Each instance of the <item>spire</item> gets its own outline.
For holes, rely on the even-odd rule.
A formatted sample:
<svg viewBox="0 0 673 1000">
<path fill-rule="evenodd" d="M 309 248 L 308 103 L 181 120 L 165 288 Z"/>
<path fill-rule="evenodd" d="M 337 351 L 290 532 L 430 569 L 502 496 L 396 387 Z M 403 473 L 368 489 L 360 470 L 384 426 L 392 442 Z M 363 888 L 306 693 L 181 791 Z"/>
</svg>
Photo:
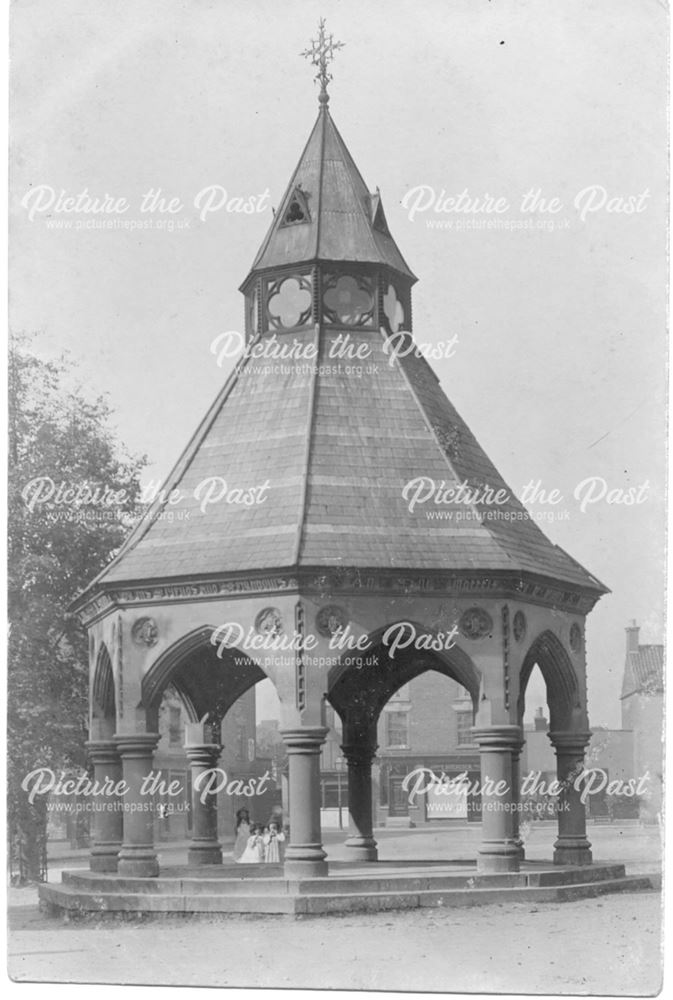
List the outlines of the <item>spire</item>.
<svg viewBox="0 0 673 1000">
<path fill-rule="evenodd" d="M 416 279 L 404 259 L 388 229 L 379 192 L 370 192 L 332 118 L 326 104 L 322 103 L 318 117 L 267 234 L 253 263 L 250 275 L 241 287 L 245 289 L 253 273 L 281 266 L 320 261 L 380 265 L 390 268 L 414 283 Z"/>
<path fill-rule="evenodd" d="M 327 36 L 325 28 L 326 23 L 325 19 L 321 17 L 318 27 L 318 38 L 310 40 L 311 48 L 303 51 L 300 55 L 311 60 L 312 65 L 318 69 L 315 79 L 320 85 L 319 103 L 322 109 L 326 109 L 329 102 L 329 96 L 327 92 L 327 85 L 332 79 L 332 75 L 328 71 L 327 66 L 334 60 L 334 52 L 344 47 L 344 43 L 339 41 L 335 42 L 331 33 Z"/>
</svg>

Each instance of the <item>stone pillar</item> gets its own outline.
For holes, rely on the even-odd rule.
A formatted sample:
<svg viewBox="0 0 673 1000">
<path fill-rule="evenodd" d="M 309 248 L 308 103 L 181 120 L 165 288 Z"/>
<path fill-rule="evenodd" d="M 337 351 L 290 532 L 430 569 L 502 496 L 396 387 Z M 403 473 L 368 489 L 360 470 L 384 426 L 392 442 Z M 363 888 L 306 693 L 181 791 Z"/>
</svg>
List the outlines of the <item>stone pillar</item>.
<svg viewBox="0 0 673 1000">
<path fill-rule="evenodd" d="M 365 861 L 378 861 L 378 855 L 376 842 L 373 836 L 372 792 L 372 762 L 375 756 L 377 747 L 364 743 L 346 743 L 341 747 L 348 764 L 349 835 L 344 845 L 349 849 L 349 859 Z"/>
<path fill-rule="evenodd" d="M 126 805 L 123 815 L 123 843 L 119 854 L 118 873 L 123 876 L 138 877 L 156 877 L 159 873 L 159 866 L 154 847 L 154 820 L 153 797 L 148 794 L 141 794 L 141 785 L 153 769 L 153 754 L 159 740 L 159 733 L 116 735 L 117 747 L 122 760 L 123 776 L 128 788 L 124 801 Z"/>
<path fill-rule="evenodd" d="M 206 773 L 216 767 L 222 749 L 222 745 L 206 741 L 203 723 L 186 724 L 185 739 L 185 752 L 190 765 L 191 777 L 192 837 L 188 853 L 188 864 L 193 865 L 205 865 L 222 864 L 222 851 L 217 832 L 217 793 L 208 789 L 217 787 L 218 782 L 209 778 L 217 778 Z"/>
<path fill-rule="evenodd" d="M 557 760 L 557 780 L 564 786 L 558 800 L 558 837 L 554 845 L 554 863 L 561 865 L 575 865 L 586 866 L 592 863 L 591 845 L 586 836 L 586 820 L 585 807 L 580 798 L 580 792 L 574 788 L 574 780 L 581 772 L 584 766 L 585 749 L 591 738 L 591 733 L 586 731 L 572 732 L 552 731 L 547 734 L 554 748 Z"/>
<path fill-rule="evenodd" d="M 521 748 L 521 728 L 513 725 L 495 725 L 489 727 L 472 729 L 473 736 L 480 748 L 481 773 L 482 841 L 478 852 L 477 867 L 479 872 L 488 873 L 519 872 L 519 850 L 514 833 L 514 815 L 512 807 L 515 798 L 512 779 L 512 758 L 515 750 Z"/>
<path fill-rule="evenodd" d="M 513 799 L 515 809 L 513 813 L 513 837 L 518 850 L 519 860 L 525 860 L 525 847 L 520 832 L 520 825 L 521 815 L 519 808 L 521 797 L 520 759 L 523 746 L 523 740 L 518 747 L 513 748 L 512 753 L 512 777 Z"/>
<path fill-rule="evenodd" d="M 289 776 L 289 807 L 290 841 L 285 850 L 284 863 L 284 873 L 289 878 L 301 878 L 327 875 L 328 869 L 325 852 L 322 847 L 320 817 L 320 754 L 327 732 L 323 727 L 289 729 L 281 732 L 288 754 Z"/>
<path fill-rule="evenodd" d="M 120 794 L 119 784 L 122 780 L 122 766 L 116 742 L 111 739 L 86 742 L 89 760 L 93 767 L 93 780 L 101 791 L 92 797 L 94 811 L 92 817 L 92 841 L 89 866 L 92 872 L 116 872 L 118 867 L 118 855 L 122 845 L 123 833 L 123 804 L 126 797 Z"/>
</svg>

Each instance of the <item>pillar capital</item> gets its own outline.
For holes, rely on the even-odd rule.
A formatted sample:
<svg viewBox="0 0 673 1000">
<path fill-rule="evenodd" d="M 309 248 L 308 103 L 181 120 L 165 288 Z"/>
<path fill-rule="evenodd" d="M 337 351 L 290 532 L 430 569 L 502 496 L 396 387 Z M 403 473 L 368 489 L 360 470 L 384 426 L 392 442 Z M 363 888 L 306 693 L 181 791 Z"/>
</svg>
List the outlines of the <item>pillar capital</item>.
<svg viewBox="0 0 673 1000">
<path fill-rule="evenodd" d="M 326 727 L 298 727 L 293 729 L 281 730 L 280 733 L 289 754 L 295 753 L 299 754 L 314 753 L 318 755 L 329 731 Z"/>
<path fill-rule="evenodd" d="M 88 759 L 94 765 L 99 764 L 116 763 L 119 759 L 119 750 L 117 742 L 112 738 L 107 740 L 90 740 L 85 743 Z"/>
<path fill-rule="evenodd" d="M 206 767 L 213 767 L 218 760 L 223 748 L 222 744 L 207 743 L 202 744 L 186 744 L 184 748 L 186 756 L 189 762 Z"/>
<path fill-rule="evenodd" d="M 521 727 L 516 725 L 495 725 L 486 727 L 472 727 L 471 733 L 481 752 L 510 750 L 519 753 L 524 743 Z"/>
<path fill-rule="evenodd" d="M 370 766 L 376 755 L 378 745 L 369 743 L 361 743 L 345 743 L 341 745 L 341 749 L 348 764 L 357 767 Z"/>
<path fill-rule="evenodd" d="M 138 733 L 136 734 L 115 734 L 114 739 L 119 753 L 128 759 L 146 759 L 148 755 L 152 753 L 158 744 L 160 737 L 160 733 Z"/>
<path fill-rule="evenodd" d="M 576 752 L 583 757 L 585 749 L 592 737 L 592 733 L 588 731 L 550 731 L 547 735 L 556 752 L 569 753 Z"/>
</svg>

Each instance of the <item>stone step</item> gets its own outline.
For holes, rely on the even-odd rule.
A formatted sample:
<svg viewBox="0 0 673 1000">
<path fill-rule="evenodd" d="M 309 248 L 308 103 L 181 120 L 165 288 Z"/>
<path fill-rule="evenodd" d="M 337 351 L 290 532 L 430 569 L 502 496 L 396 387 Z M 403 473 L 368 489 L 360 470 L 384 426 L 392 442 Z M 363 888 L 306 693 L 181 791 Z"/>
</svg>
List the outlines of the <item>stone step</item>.
<svg viewBox="0 0 673 1000">
<path fill-rule="evenodd" d="M 246 896 L 238 894 L 155 894 L 124 892 L 93 892 L 81 891 L 67 883 L 60 886 L 40 885 L 39 890 L 41 905 L 51 913 L 64 913 L 70 916 L 86 917 L 110 915 L 119 917 L 203 914 L 285 914 L 305 916 L 355 912 L 374 912 L 439 907 L 467 907 L 494 903 L 507 904 L 517 902 L 562 902 L 619 892 L 651 891 L 656 885 L 656 879 L 649 876 L 627 876 L 619 878 L 562 885 L 448 889 L 435 888 L 416 891 L 389 891 L 306 894 L 294 892 L 283 895 L 273 895 L 263 892 Z"/>
<path fill-rule="evenodd" d="M 159 914 L 185 915 L 203 913 L 238 913 L 291 914 L 295 912 L 295 900 L 293 896 L 252 895 L 248 896 L 164 894 L 151 895 L 144 893 L 116 892 L 81 892 L 71 886 L 59 886 L 41 885 L 38 890 L 41 907 L 50 912 L 58 912 L 80 917 L 109 914 L 120 916 L 145 914 L 149 916 Z"/>
<path fill-rule="evenodd" d="M 209 875 L 182 877 L 167 874 L 154 878 L 133 878 L 84 872 L 63 872 L 63 883 L 79 891 L 102 893 L 115 892 L 151 895 L 265 895 L 282 896 L 290 894 L 309 895 L 335 895 L 389 892 L 420 892 L 434 890 L 479 890 L 570 885 L 625 877 L 624 865 L 591 867 L 495 874 L 453 873 L 413 875 L 331 875 L 327 877 L 289 881 L 283 878 L 281 866 L 275 878 L 253 877 L 229 878 L 214 866 Z"/>
<path fill-rule="evenodd" d="M 431 890 L 414 893 L 375 893 L 364 895 L 347 894 L 324 896 L 302 896 L 297 899 L 296 914 L 315 915 L 334 913 L 359 912 L 437 907 L 445 908 L 478 906 L 493 903 L 506 905 L 517 902 L 563 902 L 617 892 L 651 891 L 653 887 L 648 876 L 633 876 L 618 879 L 565 886 L 533 887 L 519 887 L 508 889 L 456 890 Z"/>
<path fill-rule="evenodd" d="M 122 877 L 115 875 L 98 875 L 94 873 L 64 872 L 61 883 L 81 892 L 105 893 L 118 892 L 155 896 L 188 894 L 199 895 L 241 895 L 260 894 L 287 895 L 289 883 L 279 875 L 274 879 L 249 878 L 245 877 L 237 879 L 222 877 L 175 877 L 171 875 L 161 875 L 156 878 Z"/>
</svg>

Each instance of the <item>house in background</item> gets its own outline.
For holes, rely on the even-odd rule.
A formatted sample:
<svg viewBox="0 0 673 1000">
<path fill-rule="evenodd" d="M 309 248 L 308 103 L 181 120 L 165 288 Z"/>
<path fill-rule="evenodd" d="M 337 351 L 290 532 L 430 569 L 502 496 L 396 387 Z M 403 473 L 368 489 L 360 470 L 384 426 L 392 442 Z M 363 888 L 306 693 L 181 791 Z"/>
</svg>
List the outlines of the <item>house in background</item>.
<svg viewBox="0 0 673 1000">
<path fill-rule="evenodd" d="M 472 740 L 473 708 L 468 692 L 458 683 L 437 672 L 429 671 L 401 687 L 390 699 L 381 712 L 377 734 L 378 750 L 372 769 L 372 782 L 375 826 L 408 826 L 432 819 L 458 819 L 475 821 L 480 819 L 477 809 L 468 807 L 467 798 L 435 796 L 433 792 L 417 796 L 409 803 L 409 790 L 402 787 L 405 777 L 417 768 L 426 768 L 438 776 L 442 774 L 453 777 L 466 770 L 470 782 L 479 780 L 479 758 L 477 746 Z M 340 720 L 332 708 L 326 706 L 326 722 L 329 732 L 321 754 L 321 822 L 323 827 L 348 828 L 348 796 L 346 763 L 340 745 L 342 741 Z"/>
<path fill-rule="evenodd" d="M 663 687 L 663 645 L 640 645 L 639 640 L 639 627 L 634 619 L 626 629 L 626 652 L 621 696 L 622 716 L 622 728 L 633 730 L 633 775 L 640 778 L 649 772 L 648 795 L 641 804 L 641 818 L 647 822 L 656 822 L 662 808 L 663 766 Z"/>
<path fill-rule="evenodd" d="M 191 837 L 191 781 L 190 770 L 184 747 L 185 735 L 185 724 L 189 721 L 182 700 L 177 692 L 169 686 L 164 695 L 159 712 L 160 740 L 154 757 L 154 771 L 162 770 L 162 777 L 180 783 L 182 794 L 174 798 L 155 796 L 155 836 L 157 840 L 181 840 Z M 216 766 L 226 773 L 228 783 L 239 780 L 246 787 L 252 787 L 249 779 L 258 779 L 271 769 L 271 759 L 258 755 L 256 744 L 256 709 L 255 692 L 252 688 L 243 694 L 227 713 L 221 725 L 220 743 L 224 746 Z M 235 828 L 235 812 L 242 807 L 248 808 L 253 820 L 266 823 L 276 801 L 275 782 L 268 780 L 261 786 L 266 790 L 262 796 L 229 795 L 224 788 L 218 795 L 218 834 L 224 842 L 233 839 Z"/>
</svg>

